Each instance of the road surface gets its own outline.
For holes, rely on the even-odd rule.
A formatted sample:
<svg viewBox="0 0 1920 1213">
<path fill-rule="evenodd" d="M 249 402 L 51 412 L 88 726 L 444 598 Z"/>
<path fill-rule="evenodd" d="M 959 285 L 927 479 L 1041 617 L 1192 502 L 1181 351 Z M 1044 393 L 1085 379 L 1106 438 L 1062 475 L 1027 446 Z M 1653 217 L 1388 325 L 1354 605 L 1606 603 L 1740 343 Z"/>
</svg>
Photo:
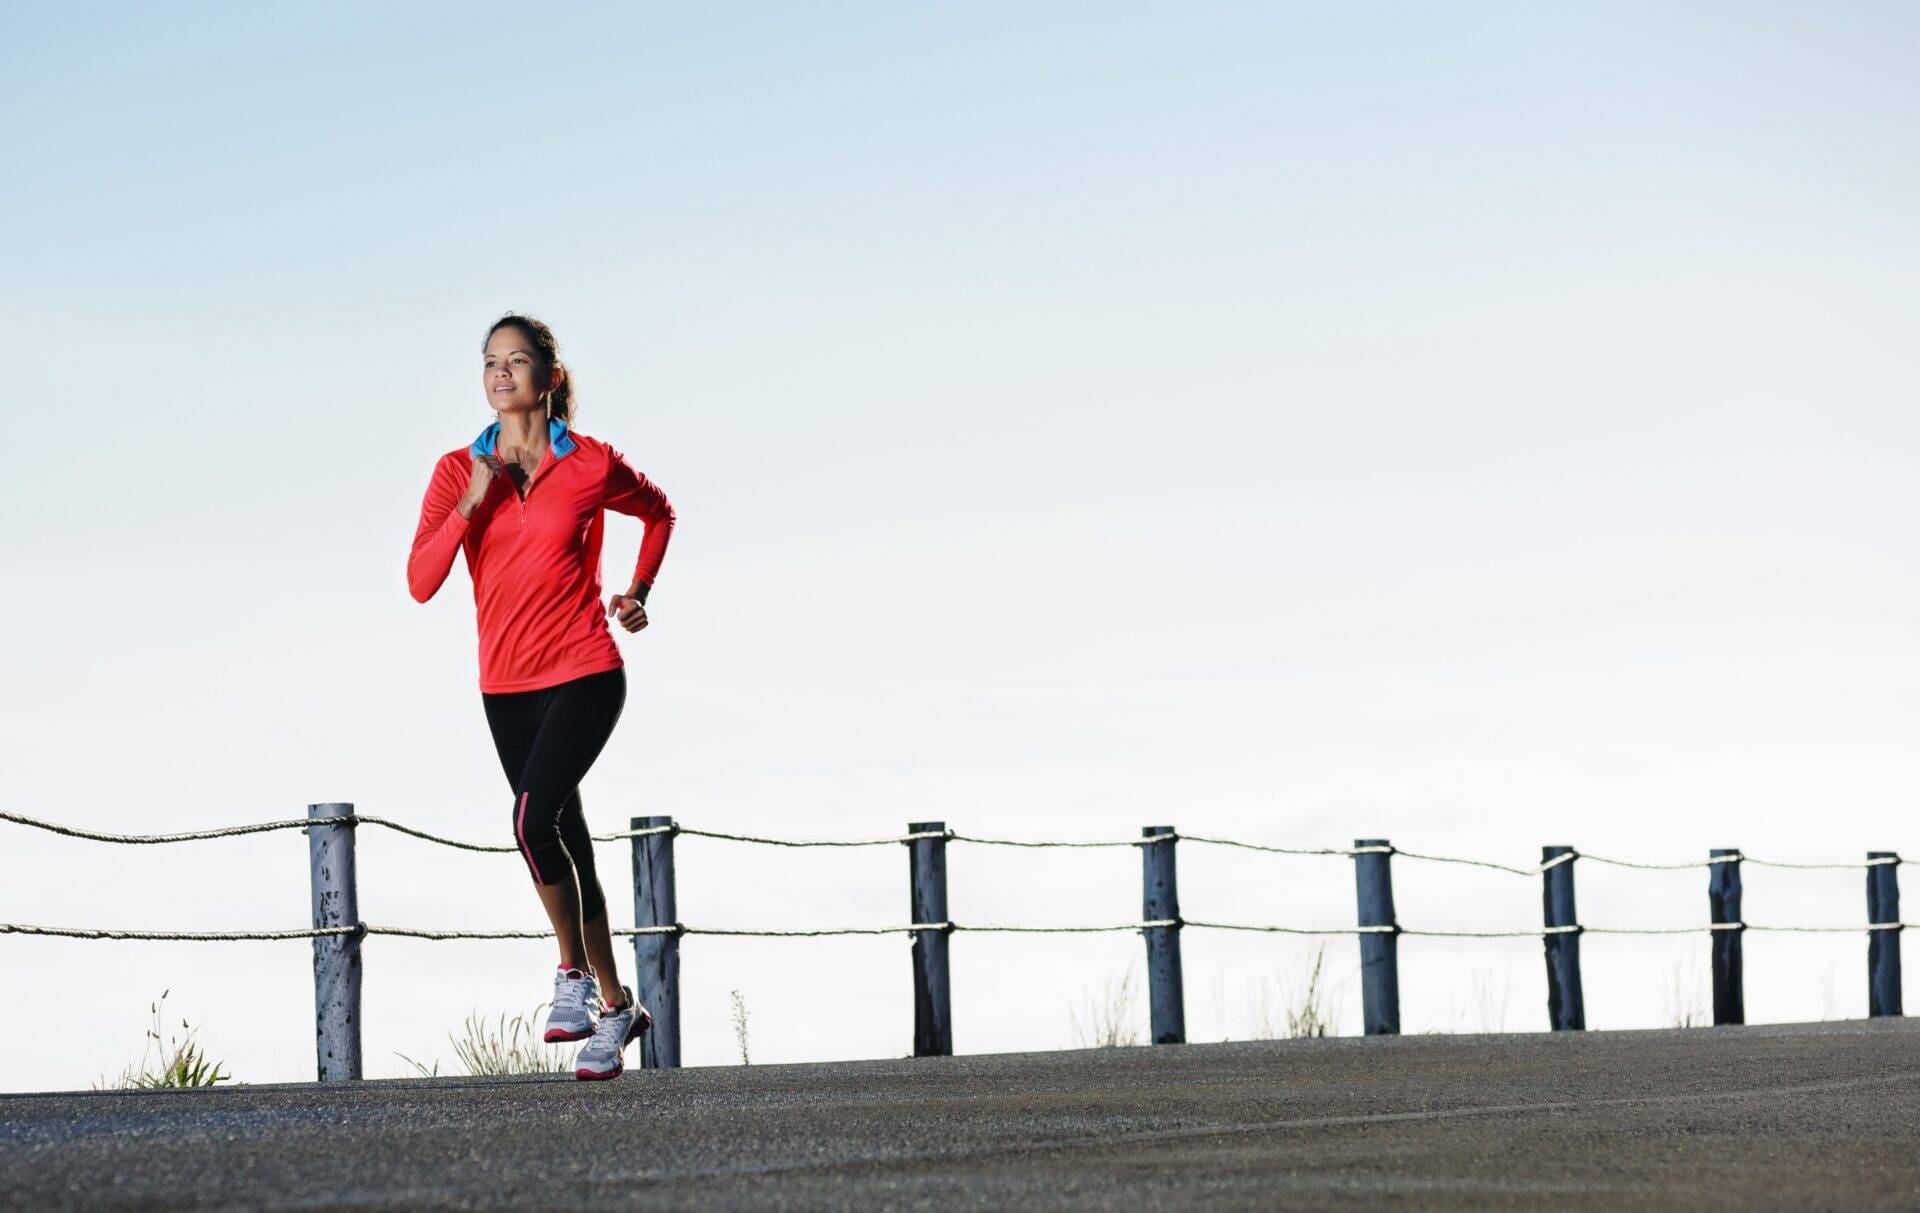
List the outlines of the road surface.
<svg viewBox="0 0 1920 1213">
<path fill-rule="evenodd" d="M 0 1203 L 11 1208 L 158 1209 L 927 1209 L 1624 1208 L 1920 1209 L 1920 1029 L 1905 1019 L 1808 1025 L 1656 1031 L 1259 1042 L 641 1072 L 600 1084 L 560 1077 L 397 1079 L 348 1084 L 282 1084 L 188 1091 L 0 1095 Z"/>
</svg>

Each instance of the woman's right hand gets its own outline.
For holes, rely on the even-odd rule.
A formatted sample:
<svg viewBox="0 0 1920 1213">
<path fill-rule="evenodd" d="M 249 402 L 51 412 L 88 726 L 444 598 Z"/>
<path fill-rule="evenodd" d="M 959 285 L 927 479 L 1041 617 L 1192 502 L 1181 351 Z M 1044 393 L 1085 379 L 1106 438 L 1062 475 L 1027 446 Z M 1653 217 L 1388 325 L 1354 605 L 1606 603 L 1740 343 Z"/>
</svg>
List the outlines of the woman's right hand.
<svg viewBox="0 0 1920 1213">
<path fill-rule="evenodd" d="M 504 474 L 504 465 L 497 455 L 483 455 L 474 456 L 472 461 L 470 482 L 465 494 L 456 507 L 463 516 L 470 518 L 474 509 L 485 499 L 495 476 Z"/>
</svg>

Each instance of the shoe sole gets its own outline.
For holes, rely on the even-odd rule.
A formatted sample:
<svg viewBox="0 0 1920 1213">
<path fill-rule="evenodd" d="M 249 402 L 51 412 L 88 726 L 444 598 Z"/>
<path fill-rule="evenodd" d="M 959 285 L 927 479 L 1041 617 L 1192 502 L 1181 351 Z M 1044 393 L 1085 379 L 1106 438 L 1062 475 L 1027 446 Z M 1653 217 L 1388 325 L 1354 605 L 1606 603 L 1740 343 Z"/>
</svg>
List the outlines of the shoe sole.
<svg viewBox="0 0 1920 1213">
<path fill-rule="evenodd" d="M 618 1078 L 624 1071 L 624 1050 L 626 1046 L 639 1038 L 652 1024 L 652 1014 L 643 1008 L 622 1046 L 617 1058 L 620 1063 L 615 1069 L 605 1072 L 598 1072 L 583 1068 L 576 1068 L 575 1078 L 579 1080 L 596 1081 Z"/>
</svg>

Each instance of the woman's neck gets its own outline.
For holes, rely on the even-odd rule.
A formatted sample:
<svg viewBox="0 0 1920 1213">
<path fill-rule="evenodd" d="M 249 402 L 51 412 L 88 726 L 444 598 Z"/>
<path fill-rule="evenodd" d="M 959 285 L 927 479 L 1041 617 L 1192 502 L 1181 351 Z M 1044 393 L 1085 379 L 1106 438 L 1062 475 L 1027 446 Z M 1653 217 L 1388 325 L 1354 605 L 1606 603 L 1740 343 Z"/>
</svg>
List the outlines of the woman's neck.
<svg viewBox="0 0 1920 1213">
<path fill-rule="evenodd" d="M 502 413 L 499 420 L 500 429 L 496 446 L 496 454 L 511 449 L 523 455 L 543 455 L 549 441 L 549 427 L 545 414 L 528 413 Z"/>
</svg>

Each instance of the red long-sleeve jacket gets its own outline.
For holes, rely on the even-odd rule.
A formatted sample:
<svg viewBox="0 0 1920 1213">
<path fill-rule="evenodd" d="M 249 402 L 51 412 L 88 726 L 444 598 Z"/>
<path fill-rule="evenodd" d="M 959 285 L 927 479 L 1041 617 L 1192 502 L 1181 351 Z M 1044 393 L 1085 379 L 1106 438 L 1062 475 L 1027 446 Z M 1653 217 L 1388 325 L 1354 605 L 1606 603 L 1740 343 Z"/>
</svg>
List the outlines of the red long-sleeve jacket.
<svg viewBox="0 0 1920 1213">
<path fill-rule="evenodd" d="M 634 574 L 645 595 L 659 569 L 676 519 L 664 493 L 609 444 L 575 431 L 558 420 L 551 422 L 549 450 L 530 479 L 524 499 L 509 478 L 498 475 L 469 520 L 454 508 L 470 483 L 473 454 L 492 450 L 498 423 L 473 444 L 440 456 L 426 491 L 406 570 L 412 598 L 424 604 L 438 591 L 450 571 L 456 549 L 465 551 L 476 604 L 480 690 L 491 694 L 539 689 L 625 664 L 607 623 L 600 573 L 604 508 L 643 519 L 643 537 Z"/>
</svg>

